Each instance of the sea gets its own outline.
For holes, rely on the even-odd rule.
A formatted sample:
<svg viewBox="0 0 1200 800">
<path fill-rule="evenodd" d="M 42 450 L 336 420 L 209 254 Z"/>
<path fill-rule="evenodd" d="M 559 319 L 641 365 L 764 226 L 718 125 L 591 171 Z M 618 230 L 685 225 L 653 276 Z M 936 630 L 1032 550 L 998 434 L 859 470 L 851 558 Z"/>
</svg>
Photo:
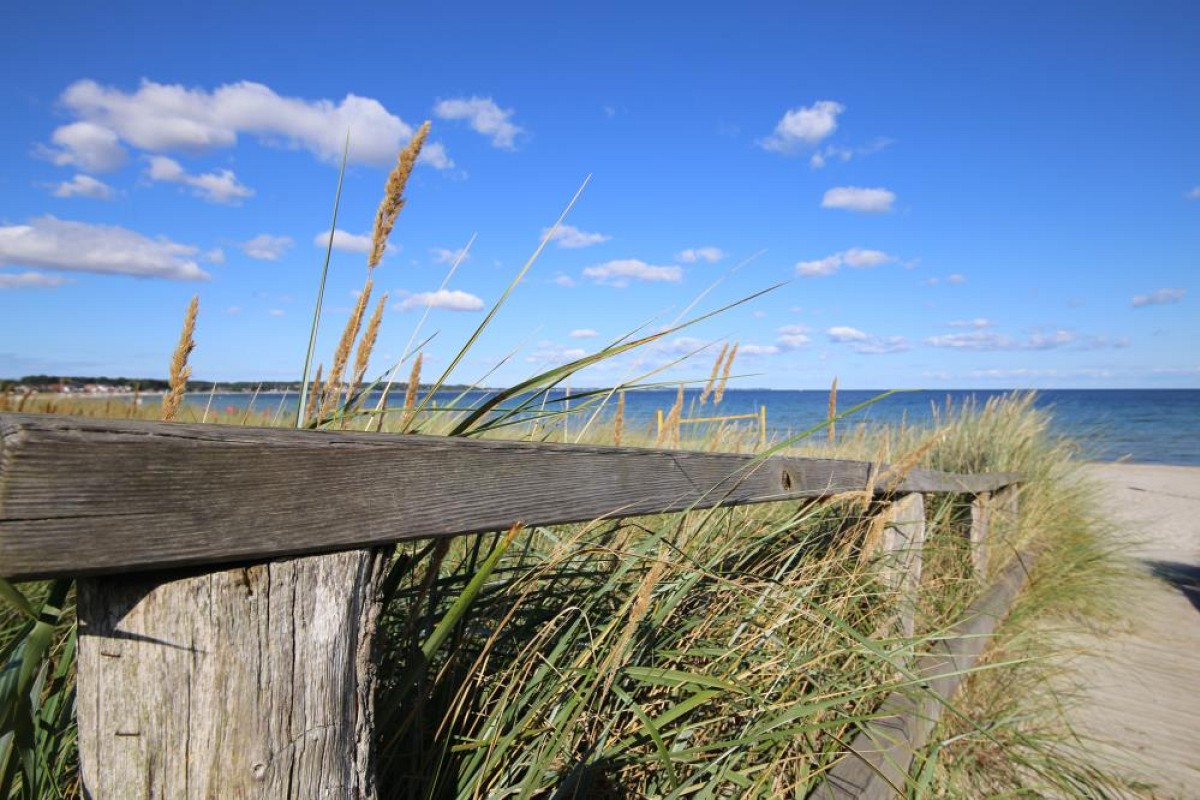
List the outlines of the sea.
<svg viewBox="0 0 1200 800">
<path fill-rule="evenodd" d="M 1089 460 L 1200 466 L 1200 389 L 1119 389 L 1085 390 L 1060 389 L 1036 391 L 1034 404 L 1050 411 L 1052 434 L 1070 437 L 1078 443 L 1081 456 Z M 719 406 L 696 404 L 700 390 L 686 391 L 685 415 L 753 415 L 765 410 L 768 437 L 777 440 L 812 429 L 827 419 L 829 392 L 817 390 L 728 389 Z M 932 420 L 936 409 L 958 408 L 967 403 L 983 404 L 990 398 L 1012 393 L 999 390 L 903 391 L 884 395 L 882 391 L 840 390 L 837 399 L 839 413 L 860 405 L 864 406 L 839 423 L 840 430 L 905 422 L 917 424 Z M 626 392 L 625 425 L 629 430 L 653 430 L 659 410 L 666 412 L 675 401 L 677 389 L 640 389 Z M 211 397 L 211 408 L 227 412 L 250 409 L 286 418 L 295 413 L 296 393 L 216 394 Z M 457 392 L 439 392 L 432 400 L 438 407 L 476 405 L 492 393 L 474 390 L 464 396 Z M 550 403 L 577 407 L 586 400 L 585 390 L 576 390 L 568 397 L 565 389 L 552 394 Z M 209 394 L 190 394 L 189 403 L 203 407 L 210 403 Z M 583 425 L 582 416 L 570 418 L 568 425 Z M 400 404 L 403 396 L 392 395 L 391 403 Z"/>
</svg>

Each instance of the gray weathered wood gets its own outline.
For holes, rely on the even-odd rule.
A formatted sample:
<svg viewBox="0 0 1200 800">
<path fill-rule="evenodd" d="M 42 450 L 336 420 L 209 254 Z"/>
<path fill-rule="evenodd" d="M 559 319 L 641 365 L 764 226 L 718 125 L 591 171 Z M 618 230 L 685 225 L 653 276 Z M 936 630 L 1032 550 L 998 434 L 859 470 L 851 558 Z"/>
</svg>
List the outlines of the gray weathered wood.
<svg viewBox="0 0 1200 800">
<path fill-rule="evenodd" d="M 982 580 L 987 574 L 988 555 L 991 544 L 992 512 L 992 498 L 989 492 L 980 492 L 973 497 L 971 503 L 971 521 L 969 531 L 970 546 L 974 571 Z"/>
<path fill-rule="evenodd" d="M 882 556 L 885 562 L 885 578 L 896 592 L 902 630 L 905 636 L 910 637 L 914 635 L 918 592 L 921 580 L 926 523 L 923 494 L 910 492 L 891 503 L 883 513 L 885 526 L 881 544 Z"/>
<path fill-rule="evenodd" d="M 863 462 L 777 457 L 761 460 L 742 455 L 555 444 L 465 440 L 434 437 L 86 419 L 0 413 L 0 576 L 21 579 L 59 575 L 83 575 L 244 561 L 288 555 L 334 551 L 408 539 L 502 529 L 517 521 L 540 525 L 722 505 L 825 496 L 870 488 L 880 494 L 914 492 L 977 492 L 1015 482 L 1016 474 L 962 476 L 914 469 L 894 477 L 886 467 Z"/>
<path fill-rule="evenodd" d="M 83 579 L 79 583 L 78 723 L 81 772 L 86 796 L 96 798 L 374 798 L 375 792 L 371 747 L 375 667 L 371 655 L 383 558 L 378 552 L 361 550 L 280 561 L 170 580 L 125 576 Z"/>
<path fill-rule="evenodd" d="M 1032 562 L 1032 555 L 1018 554 L 991 587 L 976 600 L 944 639 L 938 641 L 931 652 L 918 657 L 916 672 L 922 682 L 917 686 L 893 693 L 883 703 L 877 716 L 864 724 L 849 746 L 847 754 L 834 765 L 824 780 L 809 796 L 815 800 L 891 800 L 907 796 L 908 774 L 916 753 L 925 745 L 943 710 L 987 646 L 998 623 L 1007 614 L 1028 577 Z"/>
</svg>

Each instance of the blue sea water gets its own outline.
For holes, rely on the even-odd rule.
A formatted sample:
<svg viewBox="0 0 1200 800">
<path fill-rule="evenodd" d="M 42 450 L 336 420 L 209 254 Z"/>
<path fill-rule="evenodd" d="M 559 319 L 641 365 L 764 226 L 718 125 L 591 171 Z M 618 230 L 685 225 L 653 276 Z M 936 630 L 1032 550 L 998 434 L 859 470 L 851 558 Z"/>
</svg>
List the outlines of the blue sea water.
<svg viewBox="0 0 1200 800">
<path fill-rule="evenodd" d="M 1134 462 L 1200 466 L 1200 389 L 1112 390 L 1040 390 L 1034 403 L 1051 411 L 1052 432 L 1078 440 L 1083 457 L 1099 461 L 1127 460 Z M 695 407 L 694 413 L 751 414 L 765 406 L 769 433 L 776 437 L 791 435 L 823 423 L 827 412 L 828 394 L 824 391 L 728 389 L 720 406 Z M 856 424 L 879 425 L 905 421 L 916 423 L 931 420 L 935 407 L 958 406 L 973 399 L 977 404 L 1008 392 L 985 390 L 899 392 L 883 398 L 840 424 L 845 428 Z M 652 429 L 657 410 L 670 408 L 676 397 L 675 389 L 653 389 L 626 392 L 626 426 L 632 429 Z M 253 401 L 254 409 L 295 413 L 295 396 L 228 394 L 216 394 L 212 400 L 214 409 L 245 408 Z M 878 391 L 842 390 L 837 400 L 841 412 L 879 396 Z M 458 395 L 443 391 L 435 399 L 439 405 L 447 405 Z M 204 405 L 209 401 L 205 394 L 188 397 L 193 404 Z M 477 403 L 487 394 L 479 391 L 466 398 L 467 403 Z M 687 392 L 687 405 L 699 394 L 698 389 Z"/>
</svg>

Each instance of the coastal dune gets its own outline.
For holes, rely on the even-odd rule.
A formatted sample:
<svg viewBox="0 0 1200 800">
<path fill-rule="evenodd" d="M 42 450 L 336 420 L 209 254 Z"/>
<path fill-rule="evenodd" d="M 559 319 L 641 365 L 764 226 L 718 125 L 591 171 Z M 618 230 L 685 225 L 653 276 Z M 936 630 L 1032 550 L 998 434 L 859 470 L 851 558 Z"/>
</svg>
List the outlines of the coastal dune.
<svg viewBox="0 0 1200 800">
<path fill-rule="evenodd" d="M 1081 636 L 1078 642 L 1087 652 L 1077 658 L 1075 676 L 1086 689 L 1085 701 L 1073 709 L 1070 719 L 1082 736 L 1125 775 L 1155 787 L 1153 797 L 1188 799 L 1200 798 L 1200 467 L 1129 464 L 1094 464 L 1087 469 L 1105 487 L 1104 506 L 1129 536 L 1131 554 L 1145 569 L 1146 579 L 1131 591 L 1128 630 L 1106 637 Z"/>
</svg>

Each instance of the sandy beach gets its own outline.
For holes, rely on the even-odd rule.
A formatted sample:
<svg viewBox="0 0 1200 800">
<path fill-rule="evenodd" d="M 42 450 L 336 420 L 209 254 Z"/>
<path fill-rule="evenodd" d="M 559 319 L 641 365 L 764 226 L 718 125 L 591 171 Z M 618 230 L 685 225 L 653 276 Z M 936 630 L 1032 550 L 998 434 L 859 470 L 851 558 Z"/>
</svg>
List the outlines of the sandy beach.
<svg viewBox="0 0 1200 800">
<path fill-rule="evenodd" d="M 1096 748 L 1127 775 L 1156 786 L 1155 797 L 1189 800 L 1200 798 L 1200 468 L 1133 464 L 1095 464 L 1088 469 L 1109 488 L 1105 501 L 1109 512 L 1119 521 L 1131 540 L 1131 554 L 1146 568 L 1147 580 L 1133 592 L 1129 631 L 1107 637 L 1084 637 L 1081 643 L 1092 652 L 1077 659 L 1078 675 L 1089 688 L 1087 700 L 1070 716 L 1080 733 L 1093 740 Z"/>
</svg>

